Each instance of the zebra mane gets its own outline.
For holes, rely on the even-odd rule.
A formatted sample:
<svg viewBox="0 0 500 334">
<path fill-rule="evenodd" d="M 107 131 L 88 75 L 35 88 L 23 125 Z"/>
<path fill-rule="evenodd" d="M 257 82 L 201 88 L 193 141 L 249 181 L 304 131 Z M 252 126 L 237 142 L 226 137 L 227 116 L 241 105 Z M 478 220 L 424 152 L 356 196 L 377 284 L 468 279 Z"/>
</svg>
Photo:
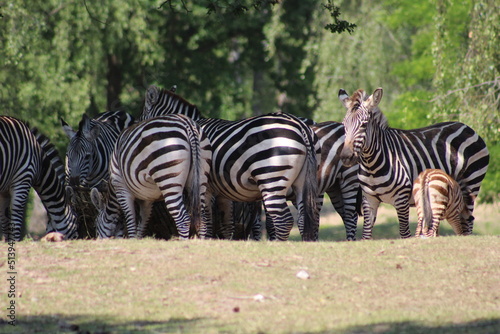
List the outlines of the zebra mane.
<svg viewBox="0 0 500 334">
<path fill-rule="evenodd" d="M 362 104 L 368 97 L 363 89 L 359 89 L 355 91 L 349 99 L 351 102 L 352 103 L 350 107 L 351 109 L 355 110 L 359 109 Z"/>
<path fill-rule="evenodd" d="M 372 118 L 371 118 L 375 124 L 377 124 L 381 129 L 385 130 L 389 128 L 387 117 L 385 116 L 379 108 L 378 106 L 373 109 L 372 110 Z"/>
<path fill-rule="evenodd" d="M 186 104 L 194 108 L 198 109 L 196 105 L 191 103 L 181 96 L 175 93 L 176 89 L 170 89 L 160 88 L 160 95 L 169 95 L 171 98 L 179 100 L 184 104 Z"/>
<path fill-rule="evenodd" d="M 43 168 L 50 166 L 53 168 L 57 176 L 62 183 L 65 178 L 64 165 L 55 146 L 50 142 L 49 138 L 44 135 L 34 126 L 31 130 L 42 150 L 43 154 L 43 159 L 42 164 Z"/>
<path fill-rule="evenodd" d="M 140 120 L 167 114 L 183 114 L 192 118 L 198 120 L 203 118 L 199 110 L 196 105 L 191 103 L 179 95 L 175 93 L 176 88 L 166 89 L 151 85 L 147 90 L 142 114 L 141 115 Z"/>
</svg>

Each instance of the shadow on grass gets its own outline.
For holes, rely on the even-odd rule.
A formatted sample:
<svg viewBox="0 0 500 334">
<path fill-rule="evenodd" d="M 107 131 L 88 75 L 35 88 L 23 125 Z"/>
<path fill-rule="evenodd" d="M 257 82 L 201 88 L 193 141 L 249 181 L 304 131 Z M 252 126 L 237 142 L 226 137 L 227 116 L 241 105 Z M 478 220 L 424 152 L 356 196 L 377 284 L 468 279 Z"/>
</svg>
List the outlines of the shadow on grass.
<svg viewBox="0 0 500 334">
<path fill-rule="evenodd" d="M 0 320 L 0 333 L 55 333 L 98 334 L 133 333 L 138 334 L 142 333 L 146 334 L 153 333 L 196 333 L 203 332 L 203 328 L 210 327 L 209 319 L 203 318 L 186 319 L 172 318 L 165 321 L 143 321 L 139 320 L 122 323 L 103 317 L 90 320 L 91 316 L 69 316 L 50 315 L 46 316 L 36 316 L 20 317 L 14 327 L 4 320 Z M 142 313 L 142 310 L 137 311 Z"/>
<path fill-rule="evenodd" d="M 104 319 L 88 320 L 88 316 L 73 316 L 69 317 L 57 316 L 33 316 L 21 318 L 15 327 L 4 321 L 0 322 L 0 333 L 45 333 L 112 334 L 131 333 L 138 334 L 161 333 L 186 333 L 223 332 L 232 333 L 230 326 L 226 328 L 214 327 L 214 323 L 210 324 L 210 320 L 202 318 L 188 319 L 170 319 L 164 322 L 148 321 L 133 321 L 125 323 L 117 323 Z M 500 333 L 500 319 L 484 319 L 463 323 L 435 326 L 431 326 L 410 321 L 391 323 L 383 323 L 360 326 L 354 326 L 343 329 L 334 329 L 317 332 L 299 331 L 303 333 L 328 334 L 326 333 L 355 334 L 375 333 L 394 334 L 404 333 L 411 334 L 423 333 L 427 334 L 468 333 L 481 334 Z"/>
<path fill-rule="evenodd" d="M 453 324 L 438 326 L 430 326 L 413 322 L 384 323 L 362 326 L 356 326 L 335 332 L 342 334 L 366 334 L 371 333 L 398 334 L 402 333 L 413 334 L 457 334 L 468 333 L 481 334 L 500 333 L 500 319 L 485 319 L 462 323 Z M 322 332 L 317 332 L 317 334 L 324 333 L 333 333 L 329 331 Z"/>
</svg>

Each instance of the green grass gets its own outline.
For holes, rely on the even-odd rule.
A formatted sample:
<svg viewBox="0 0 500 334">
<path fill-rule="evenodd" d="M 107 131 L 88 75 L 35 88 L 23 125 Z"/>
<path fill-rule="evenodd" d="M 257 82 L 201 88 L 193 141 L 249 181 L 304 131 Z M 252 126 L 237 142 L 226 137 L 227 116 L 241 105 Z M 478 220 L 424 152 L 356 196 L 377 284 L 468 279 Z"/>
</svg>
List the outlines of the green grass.
<svg viewBox="0 0 500 334">
<path fill-rule="evenodd" d="M 262 333 L 491 333 L 500 331 L 500 238 L 496 236 L 451 237 L 433 239 L 383 240 L 352 242 L 244 242 L 205 240 L 176 241 L 140 240 L 73 241 L 54 244 L 30 241 L 17 242 L 17 326 L 13 328 L 4 322 L 0 324 L 0 333 Z M 298 270 L 307 270 L 311 279 L 303 280 L 296 277 Z M 0 300 L 3 310 L 9 301 L 3 292 Z M 257 295 L 264 296 L 262 301 L 255 300 Z"/>
</svg>

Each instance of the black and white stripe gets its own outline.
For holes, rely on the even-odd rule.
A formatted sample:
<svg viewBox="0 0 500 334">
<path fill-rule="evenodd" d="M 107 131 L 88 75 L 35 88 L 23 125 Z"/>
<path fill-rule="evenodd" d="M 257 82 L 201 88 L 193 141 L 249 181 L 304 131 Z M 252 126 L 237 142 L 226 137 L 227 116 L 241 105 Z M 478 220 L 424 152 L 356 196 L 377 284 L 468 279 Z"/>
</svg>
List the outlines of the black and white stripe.
<svg viewBox="0 0 500 334">
<path fill-rule="evenodd" d="M 400 225 L 400 236 L 410 238 L 409 221 L 409 207 L 413 204 L 412 189 L 414 181 L 422 170 L 430 168 L 443 170 L 455 179 L 460 185 L 464 196 L 470 190 L 471 196 L 477 196 L 489 162 L 489 154 L 484 142 L 475 131 L 466 125 L 458 122 L 449 122 L 432 125 L 424 128 L 411 130 L 402 130 L 390 128 L 385 117 L 378 108 L 382 95 L 382 89 L 378 88 L 369 96 L 362 90 L 358 90 L 350 98 L 344 90 L 339 90 L 339 98 L 347 109 L 343 123 L 345 128 L 346 138 L 341 157 L 346 165 L 351 165 L 359 160 L 359 179 L 364 196 L 363 201 L 364 223 L 363 238 L 368 239 L 372 237 L 372 228 L 375 222 L 378 207 L 381 202 L 390 203 L 396 208 Z M 467 233 L 472 232 L 473 220 L 471 215 Z M 470 200 L 469 209 L 472 214 L 474 203 Z"/>
<path fill-rule="evenodd" d="M 468 221 L 470 220 L 471 214 L 467 206 L 459 184 L 455 180 L 442 170 L 436 169 L 427 169 L 420 173 L 414 184 L 413 191 L 413 195 L 418 217 L 418 222 L 415 235 L 426 237 L 435 237 L 439 235 L 439 229 L 440 221 L 446 219 L 457 235 L 464 235 L 468 234 Z M 474 200 L 469 193 L 469 202 Z"/>
<path fill-rule="evenodd" d="M 283 113 L 277 113 L 258 116 L 239 121 L 202 118 L 197 108 L 172 92 L 152 86 L 147 91 L 145 104 L 141 120 L 164 114 L 179 113 L 189 115 L 200 124 L 210 140 L 212 151 L 211 179 L 215 194 L 230 201 L 245 202 L 263 201 L 267 215 L 272 221 L 276 229 L 276 237 L 280 240 L 287 240 L 294 220 L 286 204 L 287 198 L 295 198 L 298 210 L 298 226 L 304 240 L 318 240 L 318 211 L 316 200 L 318 194 L 316 177 L 320 147 L 316 136 L 312 130 L 295 116 Z"/>
<path fill-rule="evenodd" d="M 49 219 L 46 232 L 60 232 L 67 238 L 77 238 L 77 228 L 76 217 L 71 209 L 65 196 L 64 185 L 64 167 L 56 149 L 47 138 L 36 129 L 30 130 L 26 123 L 14 118 L 0 115 L 0 218 L 3 234 L 7 240 L 20 240 L 26 205 L 31 187 L 36 190 L 47 212 Z"/>
<path fill-rule="evenodd" d="M 209 215 L 205 197 L 208 191 L 208 179 L 211 151 L 209 142 L 198 125 L 191 118 L 181 115 L 168 115 L 143 121 L 124 130 L 118 139 L 113 153 L 109 171 L 108 193 L 106 201 L 101 203 L 95 194 L 96 189 L 92 190 L 92 199 L 100 209 L 96 221 L 99 237 L 108 237 L 113 231 L 118 218 L 120 206 L 125 215 L 128 237 L 133 238 L 137 236 L 141 237 L 151 213 L 153 202 L 163 199 L 170 214 L 175 221 L 180 238 L 188 238 L 191 226 L 202 238 L 206 232 L 206 225 Z M 136 217 L 135 204 L 139 204 L 140 220 Z"/>
</svg>

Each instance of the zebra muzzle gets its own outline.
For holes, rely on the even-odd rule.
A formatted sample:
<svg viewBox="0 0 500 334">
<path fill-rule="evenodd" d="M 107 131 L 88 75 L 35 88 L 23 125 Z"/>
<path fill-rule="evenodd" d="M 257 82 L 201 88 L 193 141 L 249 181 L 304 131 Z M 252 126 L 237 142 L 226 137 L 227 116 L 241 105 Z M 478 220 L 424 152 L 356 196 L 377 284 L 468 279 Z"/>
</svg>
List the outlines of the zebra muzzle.
<svg viewBox="0 0 500 334">
<path fill-rule="evenodd" d="M 345 145 L 344 146 L 340 154 L 340 158 L 345 167 L 350 167 L 356 164 L 357 162 L 357 158 L 353 151 L 349 146 Z"/>
</svg>

